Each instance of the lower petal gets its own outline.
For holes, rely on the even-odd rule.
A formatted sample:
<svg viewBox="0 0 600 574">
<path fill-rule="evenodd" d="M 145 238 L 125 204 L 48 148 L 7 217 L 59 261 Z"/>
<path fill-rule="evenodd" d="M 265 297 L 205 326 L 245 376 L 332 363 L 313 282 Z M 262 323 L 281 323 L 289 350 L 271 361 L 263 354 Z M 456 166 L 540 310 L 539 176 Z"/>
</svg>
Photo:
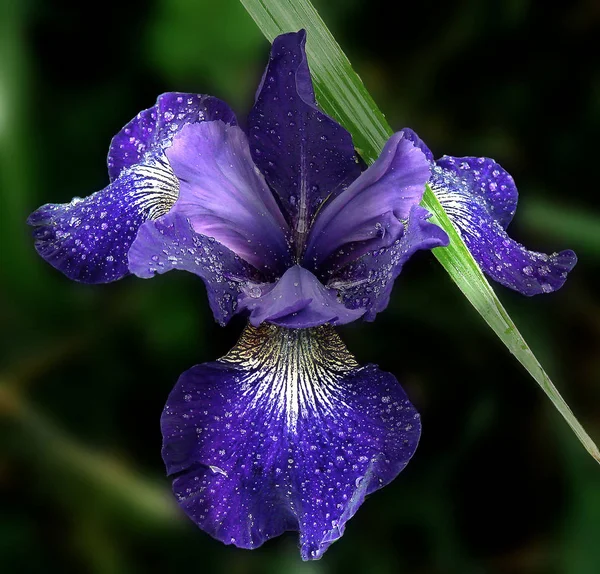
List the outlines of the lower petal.
<svg viewBox="0 0 600 574">
<path fill-rule="evenodd" d="M 504 219 L 494 216 L 490 211 L 488 202 L 470 187 L 472 180 L 459 177 L 454 169 L 434 167 L 432 179 L 432 189 L 458 230 L 474 258 L 488 276 L 505 286 L 528 296 L 552 292 L 562 287 L 569 273 L 578 261 L 574 251 L 566 250 L 558 253 L 548 254 L 531 251 L 509 237 L 503 226 Z"/>
<path fill-rule="evenodd" d="M 420 436 L 420 417 L 393 376 L 372 365 L 360 368 L 331 327 L 295 330 L 266 325 L 258 329 L 249 326 L 236 347 L 220 361 L 196 366 L 183 374 L 170 395 L 162 417 L 163 455 L 169 474 L 174 476 L 173 489 L 183 509 L 198 526 L 224 543 L 252 549 L 287 530 L 299 530 L 302 559 L 319 559 L 331 544 L 342 536 L 346 524 L 369 494 L 392 481 L 412 457 Z"/>
</svg>

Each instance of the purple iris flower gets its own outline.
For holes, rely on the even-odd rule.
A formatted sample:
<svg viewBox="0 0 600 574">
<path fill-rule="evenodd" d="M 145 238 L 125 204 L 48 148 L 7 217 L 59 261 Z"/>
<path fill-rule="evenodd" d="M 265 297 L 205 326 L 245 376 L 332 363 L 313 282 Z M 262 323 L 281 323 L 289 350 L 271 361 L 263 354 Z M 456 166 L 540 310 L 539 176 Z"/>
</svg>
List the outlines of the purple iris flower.
<svg viewBox="0 0 600 574">
<path fill-rule="evenodd" d="M 236 312 L 248 315 L 249 323 L 236 346 L 222 359 L 196 366 L 182 374 L 168 398 L 161 420 L 164 459 L 179 505 L 198 526 L 224 543 L 252 549 L 288 530 L 299 531 L 302 558 L 318 559 L 342 532 L 367 495 L 392 481 L 412 458 L 420 436 L 420 417 L 395 378 L 372 364 L 361 368 L 332 328 L 361 318 L 371 320 L 388 305 L 392 287 L 405 262 L 418 250 L 447 245 L 446 233 L 428 220 L 430 214 L 418 204 L 429 180 L 448 210 L 476 223 L 481 240 L 467 244 L 485 261 L 484 242 L 497 265 L 506 266 L 504 254 L 489 236 L 485 214 L 503 205 L 502 223 L 515 202 L 486 199 L 484 183 L 491 192 L 494 164 L 487 160 L 475 179 L 453 174 L 451 158 L 434 163 L 431 154 L 410 129 L 392 135 L 377 161 L 363 172 L 348 132 L 317 108 L 304 48 L 306 34 L 302 31 L 277 37 L 244 132 L 237 124 L 233 111 L 223 102 L 210 96 L 175 93 L 162 94 L 154 107 L 141 112 L 113 138 L 108 157 L 110 185 L 86 198 L 42 206 L 29 217 L 40 255 L 69 278 L 87 283 L 110 282 L 131 274 L 146 278 L 178 268 L 202 277 L 215 319 L 224 326 Z M 541 262 L 530 276 L 523 267 L 515 269 L 521 283 L 541 272 Z M 546 282 L 558 288 L 552 256 Z M 508 185 L 509 178 L 502 169 L 498 185 Z"/>
<path fill-rule="evenodd" d="M 509 237 L 506 230 L 516 212 L 518 192 L 513 179 L 501 166 L 491 159 L 483 157 L 459 157 L 445 156 L 435 161 L 432 153 L 415 132 L 409 129 L 403 129 L 404 135 L 423 151 L 432 166 L 430 186 L 482 270 L 490 277 L 505 286 L 528 296 L 552 292 L 560 288 L 578 260 L 573 250 L 566 250 L 550 255 L 529 250 Z"/>
</svg>

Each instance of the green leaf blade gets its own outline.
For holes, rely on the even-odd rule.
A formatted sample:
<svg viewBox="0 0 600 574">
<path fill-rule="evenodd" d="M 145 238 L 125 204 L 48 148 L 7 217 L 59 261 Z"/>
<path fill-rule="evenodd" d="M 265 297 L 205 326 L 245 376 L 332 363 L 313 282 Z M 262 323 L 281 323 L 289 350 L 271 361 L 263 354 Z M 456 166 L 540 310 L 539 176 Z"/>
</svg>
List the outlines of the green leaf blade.
<svg viewBox="0 0 600 574">
<path fill-rule="evenodd" d="M 355 145 L 366 162 L 370 164 L 378 157 L 386 141 L 393 132 L 343 52 L 309 0 L 240 0 L 268 40 L 272 41 L 278 34 L 307 29 L 307 55 L 319 106 L 345 127 L 352 135 Z M 451 239 L 447 248 L 436 248 L 432 252 L 465 296 L 500 339 L 536 381 L 569 425 L 591 456 L 600 464 L 600 451 L 578 421 L 550 379 L 507 313 L 441 205 L 428 186 L 422 203 L 432 214 L 432 220 L 446 231 Z"/>
</svg>

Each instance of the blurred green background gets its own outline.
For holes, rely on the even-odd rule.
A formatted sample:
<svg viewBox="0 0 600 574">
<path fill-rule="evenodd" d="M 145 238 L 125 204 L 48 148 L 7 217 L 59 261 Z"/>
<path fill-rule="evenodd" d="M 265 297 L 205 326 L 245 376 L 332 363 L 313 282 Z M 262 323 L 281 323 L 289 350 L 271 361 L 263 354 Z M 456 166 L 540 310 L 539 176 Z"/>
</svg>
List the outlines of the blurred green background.
<svg viewBox="0 0 600 574">
<path fill-rule="evenodd" d="M 600 570 L 600 469 L 586 453 L 540 391 L 470 307 L 429 253 L 414 257 L 397 283 L 391 305 L 374 323 L 345 326 L 342 337 L 361 362 L 375 362 L 398 377 L 423 416 L 423 437 L 415 458 L 394 483 L 371 497 L 349 524 L 345 535 L 318 563 L 300 563 L 294 534 L 287 534 L 252 552 L 223 546 L 197 529 L 174 505 L 160 456 L 159 415 L 177 376 L 192 365 L 222 356 L 240 335 L 243 319 L 222 330 L 211 319 L 201 280 L 185 273 L 172 273 L 147 281 L 131 278 L 106 286 L 82 286 L 69 281 L 36 256 L 25 219 L 38 205 L 84 196 L 107 185 L 105 158 L 110 139 L 137 111 L 151 106 L 161 91 L 210 93 L 228 101 L 243 119 L 248 111 L 268 53 L 268 45 L 237 0 L 111 0 L 90 4 L 60 0 L 0 0 L 0 317 L 3 337 L 0 356 L 0 571 L 8 573 L 79 573 L 118 574 L 162 572 L 269 573 L 540 573 L 597 574 Z M 593 0 L 556 4 L 519 0 L 395 3 L 399 17 L 384 0 L 322 0 L 315 3 L 394 128 L 411 125 L 437 154 L 493 156 L 514 175 L 522 194 L 511 234 L 530 247 L 549 252 L 569 247 L 577 251 L 580 260 L 565 287 L 556 294 L 528 299 L 496 287 L 509 311 L 590 434 L 600 441 L 600 204 L 597 172 L 600 126 L 600 64 L 594 56 L 600 34 L 600 10 Z"/>
</svg>

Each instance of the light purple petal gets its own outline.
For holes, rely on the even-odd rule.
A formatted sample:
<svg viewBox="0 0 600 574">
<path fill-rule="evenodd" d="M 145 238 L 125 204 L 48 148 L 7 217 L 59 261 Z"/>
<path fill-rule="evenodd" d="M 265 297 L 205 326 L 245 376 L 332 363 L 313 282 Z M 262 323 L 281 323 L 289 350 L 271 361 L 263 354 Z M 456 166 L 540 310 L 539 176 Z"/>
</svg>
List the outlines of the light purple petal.
<svg viewBox="0 0 600 574">
<path fill-rule="evenodd" d="M 490 277 L 503 285 L 528 296 L 555 291 L 561 287 L 577 261 L 575 253 L 570 250 L 547 254 L 530 251 L 509 237 L 501 224 L 510 219 L 514 211 L 511 198 L 503 201 L 505 190 L 496 198 L 492 185 L 498 181 L 508 182 L 509 176 L 489 159 L 480 164 L 478 159 L 467 158 L 462 169 L 455 165 L 463 163 L 463 158 L 444 157 L 433 170 L 432 189 L 457 228 L 475 260 Z M 480 165 L 482 173 L 487 173 L 486 162 L 491 162 L 490 178 L 484 182 L 472 174 L 474 167 Z M 516 189 L 513 199 L 516 205 Z M 480 187 L 485 182 L 485 188 Z"/>
<path fill-rule="evenodd" d="M 316 108 L 304 46 L 307 34 L 303 31 L 280 35 L 274 40 L 269 63 L 260 88 L 255 105 L 248 118 L 250 147 L 254 161 L 280 200 L 292 227 L 296 253 L 300 253 L 304 245 L 309 225 L 318 208 L 327 197 L 334 197 L 356 178 L 360 172 L 350 134 L 336 122 Z"/>
<path fill-rule="evenodd" d="M 425 156 L 430 162 L 434 162 L 434 156 L 430 149 L 416 133 L 415 131 L 409 128 L 403 128 L 401 131 L 404 133 L 404 137 L 410 141 L 418 148 L 423 152 Z"/>
<path fill-rule="evenodd" d="M 187 124 L 174 139 L 172 146 L 166 150 L 166 155 L 180 183 L 179 198 L 172 211 L 186 215 L 197 233 L 212 237 L 260 270 L 276 272 L 285 268 L 291 259 L 286 238 L 288 226 L 276 202 L 263 177 L 258 171 L 252 160 L 244 132 L 238 126 L 230 126 L 220 121 Z"/>
<path fill-rule="evenodd" d="M 343 192 L 324 206 L 311 229 L 304 258 L 308 265 L 318 266 L 331 256 L 343 248 L 342 263 L 355 259 L 364 253 L 389 246 L 402 235 L 405 226 L 399 221 L 407 219 L 412 207 L 420 202 L 430 175 L 430 165 L 422 152 L 409 140 L 405 138 L 402 132 L 398 132 L 389 139 L 377 161 Z"/>
<path fill-rule="evenodd" d="M 216 120 L 221 120 L 229 124 L 236 125 L 236 118 L 231 109 L 222 101 L 211 96 L 185 93 L 170 92 L 160 95 L 154 107 L 142 111 L 123 128 L 112 140 L 108 155 L 108 165 L 110 180 L 115 180 L 123 170 L 141 162 L 147 152 L 151 155 L 161 154 L 181 128 L 188 123 Z"/>
<path fill-rule="evenodd" d="M 338 290 L 346 307 L 355 309 L 366 308 L 364 319 L 370 321 L 375 319 L 376 314 L 387 307 L 394 282 L 406 262 L 417 250 L 428 249 L 448 245 L 448 235 L 439 227 L 427 220 L 432 215 L 422 207 L 415 205 L 411 209 L 405 234 L 391 246 L 366 254 L 344 267 L 328 282 L 327 286 Z"/>
<path fill-rule="evenodd" d="M 241 286 L 248 280 L 257 281 L 256 270 L 214 239 L 196 233 L 184 216 L 172 212 L 155 221 L 148 221 L 141 226 L 129 252 L 129 270 L 139 277 L 148 278 L 175 269 L 191 272 L 201 277 L 205 283 L 210 306 L 216 321 L 224 326 L 237 311 L 237 299 L 241 292 Z"/>
<path fill-rule="evenodd" d="M 367 495 L 391 482 L 406 465 L 417 447 L 420 434 L 420 418 L 394 377 L 372 365 L 360 368 L 331 327 L 291 330 L 264 325 L 261 329 L 248 328 L 237 346 L 222 360 L 197 366 L 184 373 L 171 393 L 161 419 L 164 458 L 168 473 L 174 477 L 173 489 L 182 508 L 199 527 L 222 542 L 252 549 L 287 530 L 299 530 L 301 555 L 304 560 L 320 558 L 330 545 L 342 536 L 347 521 L 355 514 Z"/>
<path fill-rule="evenodd" d="M 75 197 L 69 204 L 48 204 L 41 207 L 29 216 L 28 224 L 34 226 L 35 248 L 44 259 L 71 279 L 87 283 L 105 283 L 119 279 L 128 273 L 127 253 L 140 225 L 147 219 L 157 217 L 168 211 L 177 198 L 179 183 L 162 157 L 148 160 L 147 165 L 134 167 L 124 172 L 121 177 L 104 189 L 83 199 Z"/>
<path fill-rule="evenodd" d="M 357 319 L 365 313 L 363 309 L 358 310 L 348 309 L 339 301 L 335 290 L 324 287 L 318 279 L 309 271 L 297 265 L 287 270 L 284 274 L 275 284 L 267 285 L 262 288 L 253 286 L 245 290 L 246 295 L 240 301 L 240 309 L 250 309 L 250 321 L 252 325 L 257 326 L 266 321 L 283 327 L 294 328 L 305 328 L 314 327 L 328 323 L 335 325 L 345 324 Z"/>
<path fill-rule="evenodd" d="M 493 160 L 485 157 L 460 157 L 444 156 L 435 163 L 440 167 L 448 172 L 452 173 L 463 182 L 465 187 L 473 195 L 481 200 L 480 204 L 485 206 L 490 216 L 496 220 L 505 230 L 511 221 L 517 208 L 518 192 L 512 176 Z"/>
</svg>

